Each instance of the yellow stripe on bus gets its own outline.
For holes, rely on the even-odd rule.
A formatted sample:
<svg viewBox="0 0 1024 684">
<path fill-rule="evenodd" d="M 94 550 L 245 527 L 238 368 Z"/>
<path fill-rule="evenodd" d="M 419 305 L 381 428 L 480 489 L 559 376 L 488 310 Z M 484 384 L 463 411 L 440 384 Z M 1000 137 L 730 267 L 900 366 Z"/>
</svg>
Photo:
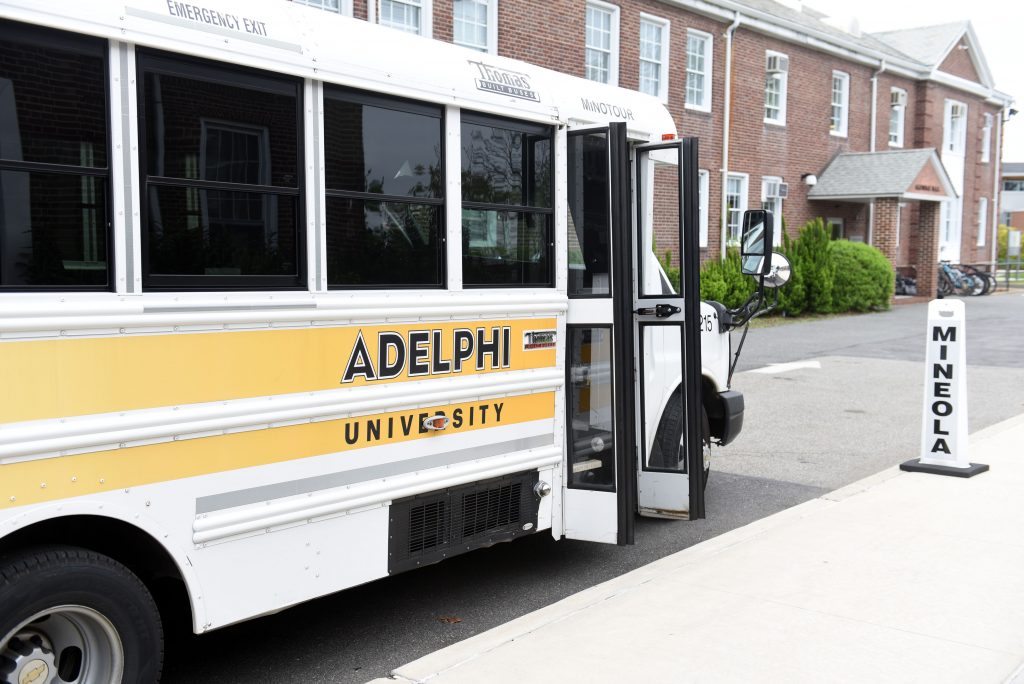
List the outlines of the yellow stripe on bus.
<svg viewBox="0 0 1024 684">
<path fill-rule="evenodd" d="M 420 409 L 384 413 L 149 445 L 0 465 L 0 509 L 204 475 L 393 443 L 442 438 L 447 435 L 554 417 L 554 392 L 536 394 L 480 400 Z M 452 420 L 448 428 L 438 432 L 422 431 L 422 417 L 442 412 Z"/>
<path fill-rule="evenodd" d="M 552 346 L 529 344 L 538 331 L 555 330 L 554 318 L 509 320 L 194 333 L 176 333 L 95 338 L 0 342 L 0 374 L 4 387 L 0 395 L 0 423 L 12 422 L 322 390 L 347 386 L 555 366 L 555 350 Z M 377 357 L 380 347 L 386 350 L 394 366 L 399 346 L 405 346 L 405 366 L 391 373 Z M 454 346 L 457 342 L 472 356 L 456 363 Z M 411 372 L 426 367 L 427 373 Z"/>
</svg>

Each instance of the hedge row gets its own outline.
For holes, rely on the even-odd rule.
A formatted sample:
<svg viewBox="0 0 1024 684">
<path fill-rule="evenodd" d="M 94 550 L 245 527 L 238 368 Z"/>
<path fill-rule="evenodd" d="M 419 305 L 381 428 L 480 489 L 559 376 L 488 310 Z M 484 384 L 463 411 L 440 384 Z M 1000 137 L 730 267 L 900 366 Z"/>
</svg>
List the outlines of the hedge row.
<svg viewBox="0 0 1024 684">
<path fill-rule="evenodd" d="M 795 316 L 807 313 L 836 313 L 889 308 L 895 285 L 895 273 L 891 264 L 878 249 L 869 245 L 842 240 L 833 241 L 823 219 L 817 218 L 805 225 L 795 240 L 784 234 L 780 250 L 792 263 L 792 273 L 789 283 L 781 289 L 776 314 Z M 741 273 L 739 255 L 735 249 L 729 249 L 725 261 L 707 261 L 701 271 L 701 299 L 719 301 L 730 309 L 740 306 L 755 289 L 754 279 Z"/>
</svg>

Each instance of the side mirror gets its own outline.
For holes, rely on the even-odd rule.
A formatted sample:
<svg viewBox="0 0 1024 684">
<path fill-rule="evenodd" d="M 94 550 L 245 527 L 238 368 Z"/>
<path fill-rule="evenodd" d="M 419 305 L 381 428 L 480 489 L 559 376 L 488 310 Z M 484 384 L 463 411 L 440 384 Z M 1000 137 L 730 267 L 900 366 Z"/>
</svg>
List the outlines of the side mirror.
<svg viewBox="0 0 1024 684">
<path fill-rule="evenodd" d="M 770 251 L 773 241 L 773 214 L 766 210 L 746 210 L 743 218 L 740 254 L 742 273 L 746 275 L 763 276 L 768 274 L 771 266 Z"/>
<path fill-rule="evenodd" d="M 783 255 L 777 252 L 771 254 L 769 259 L 765 260 L 769 262 L 769 269 L 764 278 L 764 286 L 770 288 L 780 288 L 788 282 L 791 276 L 791 265 L 788 259 Z"/>
</svg>

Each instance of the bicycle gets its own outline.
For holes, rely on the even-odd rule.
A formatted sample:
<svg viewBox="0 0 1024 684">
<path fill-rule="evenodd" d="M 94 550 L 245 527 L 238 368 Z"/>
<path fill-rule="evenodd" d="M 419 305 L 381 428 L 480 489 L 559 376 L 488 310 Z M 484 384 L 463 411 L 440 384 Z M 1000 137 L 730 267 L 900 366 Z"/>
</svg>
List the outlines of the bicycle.
<svg viewBox="0 0 1024 684">
<path fill-rule="evenodd" d="M 987 282 L 985 279 L 965 273 L 954 267 L 947 261 L 942 261 L 940 264 L 938 290 L 939 298 L 946 296 L 956 294 L 963 296 L 975 296 L 981 294 Z"/>
</svg>

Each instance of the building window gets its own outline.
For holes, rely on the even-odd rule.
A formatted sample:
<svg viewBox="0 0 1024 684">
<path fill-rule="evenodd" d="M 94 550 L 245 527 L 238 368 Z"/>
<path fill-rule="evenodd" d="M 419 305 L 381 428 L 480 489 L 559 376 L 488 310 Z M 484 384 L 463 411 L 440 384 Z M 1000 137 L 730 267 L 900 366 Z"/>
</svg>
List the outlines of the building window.
<svg viewBox="0 0 1024 684">
<path fill-rule="evenodd" d="M 849 102 L 849 92 L 850 78 L 848 73 L 832 71 L 830 133 L 835 136 L 846 137 L 848 128 Z"/>
<path fill-rule="evenodd" d="M 765 112 L 764 119 L 766 123 L 785 125 L 786 117 L 788 74 L 788 56 L 769 50 L 766 54 L 765 105 Z"/>
<path fill-rule="evenodd" d="M 3 122 L 0 142 L 0 289 L 109 289 L 111 283 L 109 214 L 110 194 L 106 42 L 6 22 L 0 25 L 0 116 Z"/>
<path fill-rule="evenodd" d="M 991 138 L 993 122 L 993 116 L 989 113 L 984 113 L 984 125 L 982 131 L 982 140 L 981 163 L 990 163 L 991 147 Z"/>
<path fill-rule="evenodd" d="M 140 52 L 137 60 L 139 72 L 139 141 L 143 141 L 140 164 L 144 219 L 142 238 L 144 288 L 202 288 L 297 287 L 302 286 L 304 247 L 301 141 L 302 81 L 297 79 Z"/>
<path fill-rule="evenodd" d="M 710 111 L 711 105 L 711 92 L 712 54 L 713 40 L 710 34 L 690 29 L 687 33 L 686 99 L 685 104 L 686 108 L 704 111 Z"/>
<path fill-rule="evenodd" d="M 428 37 L 432 36 L 432 0 L 372 0 L 371 6 L 377 9 L 377 23 L 386 26 L 407 32 Z"/>
<path fill-rule="evenodd" d="M 788 187 L 780 177 L 764 176 L 762 182 L 762 208 L 772 212 L 774 229 L 773 244 L 777 245 L 781 243 L 783 207 L 783 201 L 788 194 Z"/>
<path fill-rule="evenodd" d="M 497 0 L 455 0 L 453 7 L 453 43 L 479 51 L 497 54 Z"/>
<path fill-rule="evenodd" d="M 1011 192 L 1020 192 L 1024 191 L 1024 180 L 1004 180 L 1003 183 L 1003 190 Z"/>
<path fill-rule="evenodd" d="M 902 148 L 904 144 L 905 116 L 907 97 L 907 91 L 897 88 L 892 88 L 890 94 L 890 106 L 889 129 L 888 139 L 890 147 Z"/>
<path fill-rule="evenodd" d="M 829 229 L 832 241 L 833 240 L 845 239 L 844 223 L 844 219 L 839 217 L 830 217 L 826 219 L 826 225 Z"/>
<path fill-rule="evenodd" d="M 324 94 L 324 139 L 326 206 L 326 253 L 328 284 L 331 288 L 404 287 L 438 288 L 444 284 L 444 177 L 441 151 L 443 125 L 442 108 L 328 87 Z"/>
<path fill-rule="evenodd" d="M 668 93 L 668 69 L 669 47 L 668 43 L 670 32 L 669 21 L 644 14 L 641 14 L 640 24 L 639 79 L 639 91 L 658 97 L 663 101 L 667 101 Z"/>
<path fill-rule="evenodd" d="M 463 113 L 461 127 L 463 283 L 470 287 L 515 287 L 519 286 L 552 287 L 554 282 L 552 131 L 551 127 L 475 114 Z"/>
<path fill-rule="evenodd" d="M 585 25 L 585 77 L 590 80 L 613 85 L 618 85 L 619 8 L 614 5 L 593 1 L 587 3 Z"/>
<path fill-rule="evenodd" d="M 346 16 L 352 16 L 353 12 L 352 4 L 352 0 L 293 0 L 295 3 L 308 6 L 335 13 L 339 13 Z"/>
<path fill-rule="evenodd" d="M 708 244 L 709 210 L 710 176 L 709 171 L 701 169 L 699 172 L 699 247 L 706 248 Z"/>
<path fill-rule="evenodd" d="M 727 245 L 738 245 L 741 237 L 743 213 L 747 210 L 748 178 L 747 174 L 728 174 L 726 188 L 726 231 Z"/>
<path fill-rule="evenodd" d="M 983 247 L 986 245 L 986 236 L 988 228 L 988 198 L 982 196 L 979 200 L 978 221 L 978 233 L 976 246 Z"/>
<path fill-rule="evenodd" d="M 945 100 L 945 118 L 943 150 L 956 155 L 963 155 L 965 150 L 966 132 L 967 104 L 951 100 Z"/>
</svg>

